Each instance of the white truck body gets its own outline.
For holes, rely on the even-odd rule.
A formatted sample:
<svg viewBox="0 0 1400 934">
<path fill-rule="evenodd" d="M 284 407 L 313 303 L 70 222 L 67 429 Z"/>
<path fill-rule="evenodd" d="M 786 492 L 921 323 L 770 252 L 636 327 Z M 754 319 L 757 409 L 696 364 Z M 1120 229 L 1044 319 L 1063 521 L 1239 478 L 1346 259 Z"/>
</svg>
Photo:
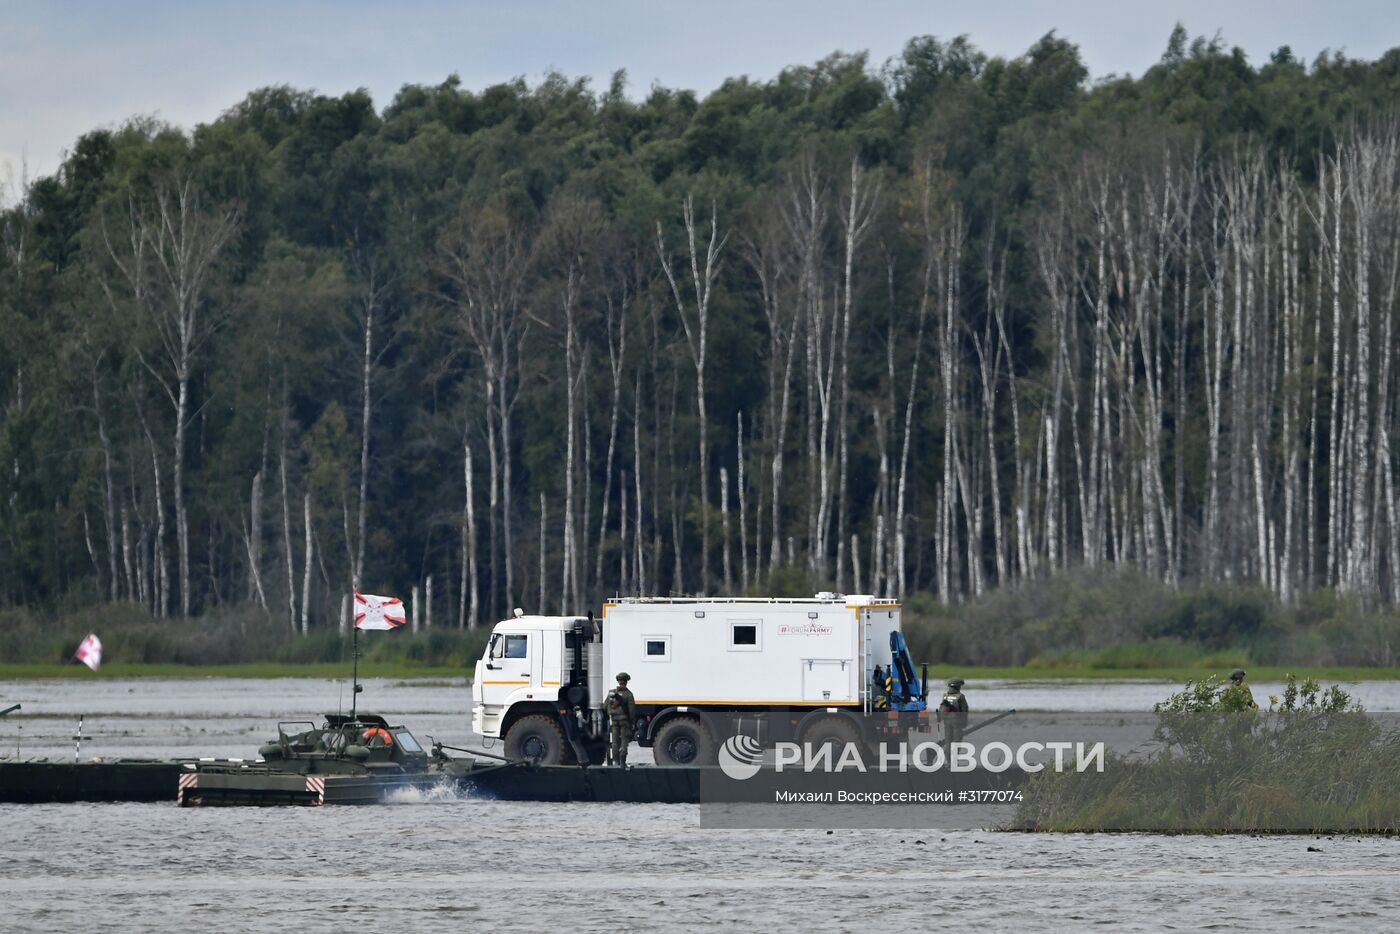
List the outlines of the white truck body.
<svg viewBox="0 0 1400 934">
<path fill-rule="evenodd" d="M 639 705 L 826 706 L 863 706 L 870 672 L 876 664 L 887 667 L 890 662 L 889 633 L 900 624 L 898 605 L 864 597 L 818 598 L 810 599 L 706 599 L 656 598 L 626 599 L 607 604 L 603 608 L 603 651 L 608 679 L 624 670 L 631 675 L 630 687 Z"/>
</svg>

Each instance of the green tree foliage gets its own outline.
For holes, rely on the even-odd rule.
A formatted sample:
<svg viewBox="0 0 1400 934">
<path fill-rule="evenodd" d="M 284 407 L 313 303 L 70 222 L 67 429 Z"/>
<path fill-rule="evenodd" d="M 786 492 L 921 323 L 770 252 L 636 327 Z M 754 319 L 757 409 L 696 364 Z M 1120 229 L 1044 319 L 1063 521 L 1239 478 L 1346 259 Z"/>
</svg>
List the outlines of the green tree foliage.
<svg viewBox="0 0 1400 934">
<path fill-rule="evenodd" d="M 1212 284 L 1230 272 L 1214 250 L 1235 166 L 1267 166 L 1256 181 L 1291 188 L 1295 218 L 1350 140 L 1382 124 L 1400 93 L 1400 49 L 1370 63 L 1332 53 L 1305 64 L 1284 47 L 1264 63 L 1179 28 L 1144 75 L 1092 81 L 1074 42 L 1051 32 L 1014 59 L 985 56 L 968 37 L 916 37 L 889 63 L 840 53 L 762 81 L 736 77 L 706 96 L 658 86 L 632 97 L 621 71 L 604 91 L 560 74 L 471 90 L 454 75 L 435 85 L 407 85 L 381 110 L 364 90 L 331 97 L 283 86 L 263 88 L 190 134 L 148 119 L 82 136 L 56 174 L 20 185 L 0 216 L 0 603 L 58 609 L 120 600 L 160 615 L 180 612 L 176 475 L 186 504 L 192 615 L 251 605 L 332 627 L 357 568 L 362 588 L 425 596 L 432 577 L 434 624 L 489 621 L 544 594 L 543 611 L 581 612 L 613 592 L 854 590 L 923 592 L 942 607 L 1014 582 L 1022 609 L 1065 570 L 1112 560 L 1173 591 L 1190 582 L 1260 588 L 1178 602 L 1125 628 L 1091 598 L 1058 615 L 1018 609 L 1013 652 L 1021 662 L 1058 646 L 1095 651 L 1117 640 L 1226 650 L 1266 638 L 1274 608 L 1343 586 L 1346 601 L 1393 598 L 1397 576 L 1389 513 L 1360 558 L 1330 556 L 1357 523 L 1331 524 L 1333 370 L 1362 353 L 1374 372 L 1395 279 L 1374 278 L 1371 345 L 1348 318 L 1346 359 L 1331 359 L 1327 255 L 1316 224 L 1293 230 L 1304 355 L 1252 396 L 1288 389 L 1301 401 L 1286 425 L 1272 415 L 1261 474 L 1273 526 L 1256 535 L 1241 408 L 1212 436 L 1207 424 Z M 171 178 L 183 179 L 205 213 L 237 219 L 235 236 L 207 267 L 189 359 L 188 406 L 172 406 L 158 303 L 179 299 L 156 259 L 152 207 Z M 1303 534 L 1281 518 L 1284 484 L 1310 503 L 1316 550 L 1287 552 L 1288 581 L 1256 550 Z M 1128 232 L 1095 237 L 1161 207 L 1173 244 L 1161 269 L 1143 270 Z M 712 221 L 715 230 L 704 405 L 698 404 L 693 327 Z M 1361 634 L 1347 651 L 1388 660 L 1391 630 L 1338 625 Z M 1389 429 L 1396 410 L 1377 395 L 1336 409 Z M 587 216 L 585 243 L 558 235 L 565 205 Z M 1375 223 L 1377 257 L 1393 246 L 1393 202 Z M 1288 331 L 1259 330 L 1261 359 L 1275 361 Z M 709 471 L 698 471 L 699 412 L 705 412 Z M 1273 277 L 1261 309 L 1295 295 Z M 1377 472 L 1347 482 L 1393 497 Z M 678 281 L 673 291 L 661 267 L 658 230 Z M 1181 380 L 1151 397 L 1164 364 Z M 1231 367 L 1254 360 L 1228 344 Z M 1154 411 L 1155 436 L 1136 412 Z M 1308 411 L 1327 424 L 1298 427 Z"/>
</svg>

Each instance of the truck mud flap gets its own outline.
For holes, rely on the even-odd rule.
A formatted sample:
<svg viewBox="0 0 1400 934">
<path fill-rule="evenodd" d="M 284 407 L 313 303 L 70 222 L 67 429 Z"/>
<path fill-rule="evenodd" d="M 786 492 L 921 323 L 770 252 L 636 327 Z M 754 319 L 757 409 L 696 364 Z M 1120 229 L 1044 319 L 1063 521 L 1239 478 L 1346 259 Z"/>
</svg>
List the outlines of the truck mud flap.
<svg viewBox="0 0 1400 934">
<path fill-rule="evenodd" d="M 561 714 L 559 718 L 566 738 L 570 744 L 579 765 L 587 765 L 596 764 L 591 762 L 581 734 L 574 718 L 566 714 Z"/>
</svg>

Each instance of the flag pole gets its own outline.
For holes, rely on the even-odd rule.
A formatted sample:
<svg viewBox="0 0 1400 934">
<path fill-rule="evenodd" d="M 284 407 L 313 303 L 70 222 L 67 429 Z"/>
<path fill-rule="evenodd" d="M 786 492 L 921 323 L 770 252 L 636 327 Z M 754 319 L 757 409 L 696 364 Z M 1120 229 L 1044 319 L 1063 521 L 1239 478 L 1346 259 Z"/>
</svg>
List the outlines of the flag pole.
<svg viewBox="0 0 1400 934">
<path fill-rule="evenodd" d="M 357 696 L 361 689 L 358 683 L 358 637 L 359 629 L 358 625 L 353 628 L 352 647 L 352 722 L 357 721 Z"/>
</svg>

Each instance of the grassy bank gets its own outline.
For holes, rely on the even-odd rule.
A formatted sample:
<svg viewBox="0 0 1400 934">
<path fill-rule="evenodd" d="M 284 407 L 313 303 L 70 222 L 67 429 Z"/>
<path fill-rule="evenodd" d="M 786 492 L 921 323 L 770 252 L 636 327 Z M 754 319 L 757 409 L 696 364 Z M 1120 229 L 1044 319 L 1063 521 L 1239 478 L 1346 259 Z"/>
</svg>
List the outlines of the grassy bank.
<svg viewBox="0 0 1400 934">
<path fill-rule="evenodd" d="M 11 677 L 92 675 L 84 666 L 69 663 L 80 640 L 90 632 L 99 634 L 105 648 L 101 676 L 231 674 L 254 677 L 349 675 L 352 658 L 352 635 L 324 627 L 303 635 L 255 608 L 229 609 L 186 620 L 154 620 L 139 606 L 115 603 L 49 618 L 34 612 L 14 609 L 0 611 L 0 671 Z M 400 676 L 422 669 L 470 671 L 481 655 L 489 635 L 488 629 L 442 629 L 360 633 L 359 645 L 361 670 L 368 675 Z"/>
<path fill-rule="evenodd" d="M 104 664 L 95 674 L 82 665 L 45 663 L 25 664 L 0 664 L 0 680 L 72 678 L 77 679 L 109 679 L 154 677 L 177 678 L 300 678 L 334 680 L 348 680 L 352 673 L 348 663 L 327 663 L 293 664 L 265 662 L 223 665 L 188 665 L 161 663 L 119 663 Z M 458 679 L 471 677 L 472 667 L 421 665 L 394 662 L 362 663 L 359 672 L 361 680 L 380 678 L 404 679 L 409 678 Z"/>
<path fill-rule="evenodd" d="M 1286 606 L 1265 588 L 1223 585 L 1171 587 L 1129 570 L 1105 568 L 1068 572 L 999 589 L 962 604 L 944 605 L 921 593 L 905 600 L 904 627 L 914 657 L 957 666 L 1025 666 L 1049 674 L 1067 671 L 1081 676 L 1086 670 L 1180 672 L 1227 671 L 1233 668 L 1324 669 L 1400 665 L 1400 614 L 1393 607 L 1369 605 L 1357 598 L 1326 590 L 1312 591 Z"/>
<path fill-rule="evenodd" d="M 1169 587 L 1137 573 L 1109 568 L 1065 573 L 993 591 L 965 604 L 945 605 L 922 593 L 905 599 L 903 625 L 914 659 L 936 665 L 936 674 L 996 678 L 1144 677 L 1177 680 L 1244 666 L 1255 678 L 1276 677 L 1290 671 L 1342 680 L 1395 676 L 1400 666 L 1400 612 L 1323 590 L 1285 606 L 1266 590 L 1241 586 Z M 142 606 L 110 604 L 54 613 L 18 608 L 0 609 L 0 665 L 59 665 L 67 661 L 84 635 L 95 631 L 103 639 L 106 663 L 115 666 L 283 666 L 278 672 L 295 675 L 312 665 L 350 662 L 350 637 L 323 625 L 302 636 L 279 619 L 253 606 L 216 609 L 190 620 L 153 620 Z M 490 628 L 364 633 L 360 648 L 370 662 L 414 668 L 470 669 L 483 650 Z"/>
</svg>

